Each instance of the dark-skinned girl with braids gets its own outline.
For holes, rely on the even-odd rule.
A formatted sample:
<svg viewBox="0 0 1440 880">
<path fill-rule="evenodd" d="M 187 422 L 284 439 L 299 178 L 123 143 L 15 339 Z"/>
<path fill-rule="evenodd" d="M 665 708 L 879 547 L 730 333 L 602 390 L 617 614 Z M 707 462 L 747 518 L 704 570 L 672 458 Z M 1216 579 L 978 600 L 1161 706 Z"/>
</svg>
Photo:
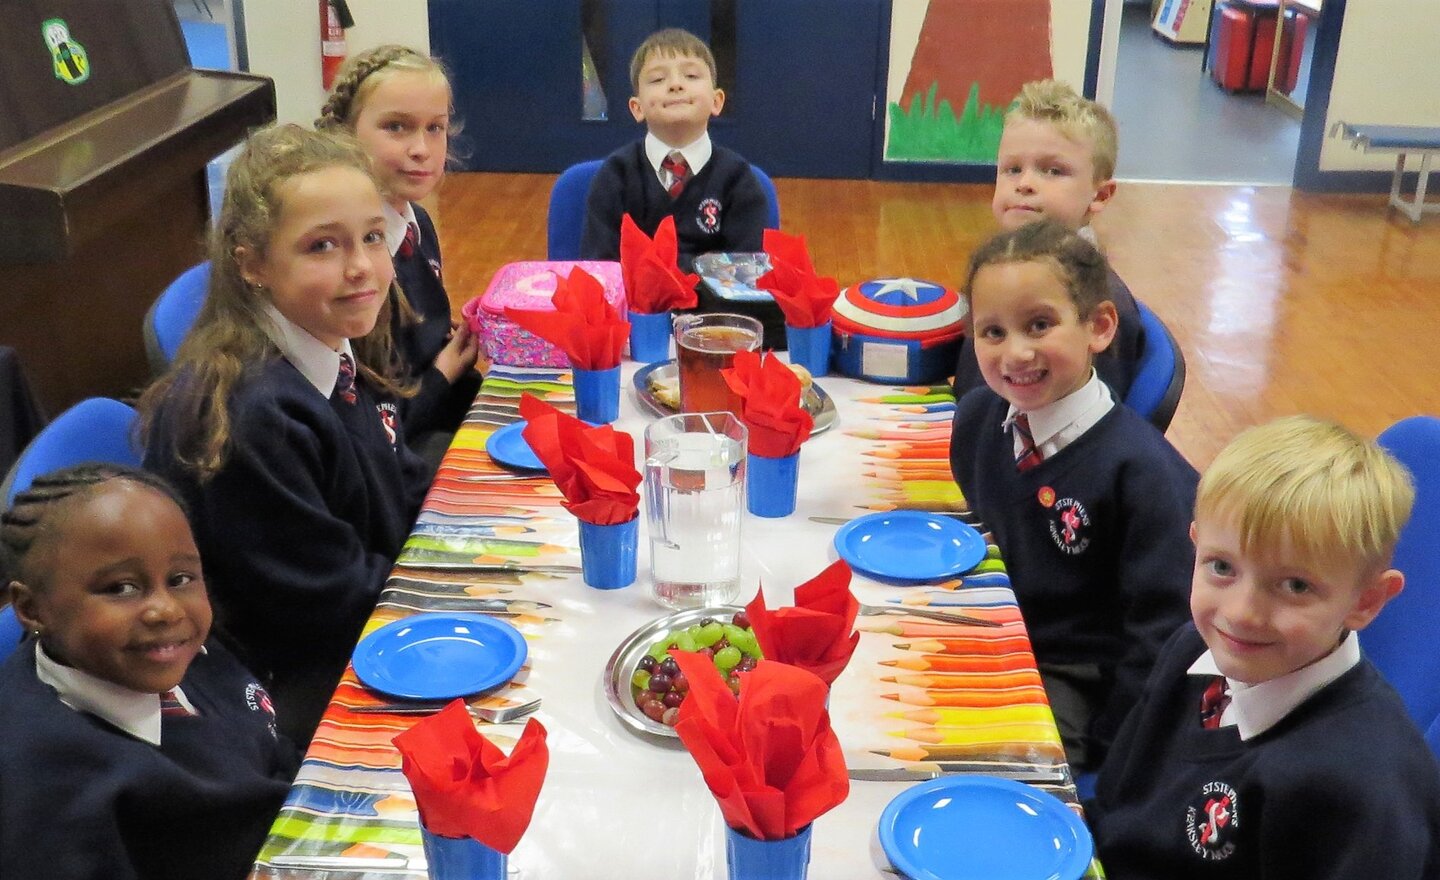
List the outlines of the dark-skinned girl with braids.
<svg viewBox="0 0 1440 880">
<path fill-rule="evenodd" d="M 0 517 L 0 575 L 28 636 L 0 668 L 0 875 L 10 880 L 153 880 L 245 877 L 288 790 L 298 760 L 292 744 L 276 735 L 274 711 L 264 688 L 210 635 L 212 617 L 201 561 L 182 503 L 171 487 L 150 473 L 122 466 L 89 464 L 39 476 Z"/>
</svg>

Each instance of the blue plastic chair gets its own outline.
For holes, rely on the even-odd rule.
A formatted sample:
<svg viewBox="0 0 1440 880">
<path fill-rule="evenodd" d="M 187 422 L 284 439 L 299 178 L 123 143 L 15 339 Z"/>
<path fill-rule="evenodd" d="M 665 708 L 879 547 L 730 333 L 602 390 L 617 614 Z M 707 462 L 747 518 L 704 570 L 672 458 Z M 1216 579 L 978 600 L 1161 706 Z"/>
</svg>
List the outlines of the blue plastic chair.
<svg viewBox="0 0 1440 880">
<path fill-rule="evenodd" d="M 1380 434 L 1377 442 L 1411 471 L 1416 487 L 1415 511 L 1397 543 L 1393 566 L 1403 572 L 1407 581 L 1403 590 L 1359 636 L 1363 651 L 1400 694 L 1417 725 L 1425 730 L 1440 713 L 1440 652 L 1435 649 L 1435 622 L 1440 619 L 1440 536 L 1427 515 L 1440 504 L 1440 417 L 1418 416 L 1401 420 Z"/>
<path fill-rule="evenodd" d="M 145 316 L 143 329 L 147 358 L 153 374 L 158 375 L 164 372 L 172 361 L 185 336 L 193 325 L 205 300 L 210 276 L 210 262 L 205 261 L 183 272 L 156 299 Z"/>
<path fill-rule="evenodd" d="M 7 604 L 0 611 L 0 663 L 8 658 L 24 637 L 24 631 L 12 606 Z"/>
<path fill-rule="evenodd" d="M 110 398 L 88 398 L 65 410 L 26 446 L 0 487 L 0 496 L 8 509 L 17 494 L 30 486 L 35 477 L 53 470 L 90 461 L 99 461 L 137 466 L 141 465 L 142 453 L 133 443 L 132 433 L 137 413 L 132 407 Z"/>
<path fill-rule="evenodd" d="M 547 260 L 580 260 L 580 246 L 589 187 L 603 160 L 591 160 L 573 165 L 560 174 L 552 188 L 547 215 Z M 771 179 L 763 170 L 752 164 L 751 169 L 766 195 L 768 206 L 766 228 L 780 229 L 780 212 L 777 192 Z"/>
<path fill-rule="evenodd" d="M 1425 737 L 1426 741 L 1433 753 L 1440 757 L 1440 717 L 1438 717 L 1431 724 L 1425 733 Z"/>
<path fill-rule="evenodd" d="M 1167 430 L 1177 407 L 1184 386 L 1186 369 L 1182 351 L 1171 333 L 1155 313 L 1142 303 L 1137 301 L 1145 341 L 1135 377 L 1124 401 L 1126 405 L 1143 416 L 1162 432 Z"/>
</svg>

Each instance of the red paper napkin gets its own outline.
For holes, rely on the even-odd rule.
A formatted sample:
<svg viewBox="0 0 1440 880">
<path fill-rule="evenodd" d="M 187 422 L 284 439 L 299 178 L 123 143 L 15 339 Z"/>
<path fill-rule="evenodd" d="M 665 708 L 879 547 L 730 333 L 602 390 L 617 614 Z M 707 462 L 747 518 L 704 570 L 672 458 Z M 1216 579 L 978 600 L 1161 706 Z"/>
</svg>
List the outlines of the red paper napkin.
<svg viewBox="0 0 1440 880">
<path fill-rule="evenodd" d="M 423 826 L 433 834 L 454 838 L 470 837 L 504 854 L 512 851 L 528 826 L 548 767 L 547 731 L 532 717 L 508 757 L 477 731 L 463 701 L 456 699 L 435 715 L 422 720 L 392 740 L 403 758 L 402 768 L 414 794 Z"/>
<path fill-rule="evenodd" d="M 741 398 L 739 418 L 748 428 L 748 449 L 751 454 L 774 458 L 786 457 L 798 451 L 801 445 L 810 435 L 814 419 L 800 404 L 802 388 L 799 378 L 773 354 L 762 355 L 755 352 L 736 352 L 732 367 L 722 369 L 722 376 L 730 390 Z"/>
<path fill-rule="evenodd" d="M 654 314 L 675 309 L 694 308 L 697 304 L 696 286 L 699 282 L 698 276 L 682 272 L 678 267 L 678 243 L 673 216 L 666 216 L 657 227 L 653 241 L 635 223 L 628 213 L 622 219 L 620 241 L 620 262 L 627 299 L 631 311 L 644 314 Z"/>
<path fill-rule="evenodd" d="M 633 519 L 638 512 L 639 496 L 636 490 L 643 477 L 634 467 L 634 440 L 628 433 L 617 431 L 608 425 L 593 427 L 526 393 L 520 401 L 520 412 L 526 423 L 522 436 L 546 468 L 564 497 L 562 505 L 579 519 L 599 525 L 619 524 Z"/>
<path fill-rule="evenodd" d="M 629 324 L 607 300 L 601 282 L 577 266 L 567 278 L 558 278 L 553 298 L 554 311 L 526 310 L 506 307 L 505 316 L 528 331 L 562 349 L 575 369 L 606 370 L 618 366 L 629 335 Z"/>
<path fill-rule="evenodd" d="M 767 610 L 762 589 L 745 609 L 764 657 L 808 670 L 818 676 L 828 685 L 834 682 L 847 665 L 859 641 L 859 633 L 853 630 L 860 606 L 849 590 L 852 572 L 845 560 L 838 560 L 815 577 L 795 589 L 795 606 Z"/>
<path fill-rule="evenodd" d="M 756 286 L 772 293 L 785 318 L 787 324 L 799 328 L 819 327 L 831 320 L 834 303 L 839 294 L 839 286 L 834 278 L 817 276 L 810 260 L 803 236 L 785 234 L 777 230 L 766 229 L 764 233 L 763 246 L 770 258 L 771 270 L 757 279 Z"/>
<path fill-rule="evenodd" d="M 741 673 L 738 701 L 708 656 L 672 651 L 691 688 L 680 709 L 675 731 L 696 761 L 729 826 L 761 841 L 792 837 L 819 816 L 843 802 L 849 791 L 847 771 L 839 742 L 832 729 L 825 703 L 828 691 L 824 683 L 810 672 L 770 660 L 761 660 L 752 672 Z"/>
</svg>

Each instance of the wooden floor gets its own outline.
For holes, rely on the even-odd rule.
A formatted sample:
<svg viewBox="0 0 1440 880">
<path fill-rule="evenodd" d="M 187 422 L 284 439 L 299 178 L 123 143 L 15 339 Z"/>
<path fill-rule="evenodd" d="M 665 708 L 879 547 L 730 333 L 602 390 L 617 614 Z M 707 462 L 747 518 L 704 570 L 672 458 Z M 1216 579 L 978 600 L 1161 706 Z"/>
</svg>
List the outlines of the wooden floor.
<svg viewBox="0 0 1440 880">
<path fill-rule="evenodd" d="M 1440 412 L 1440 216 L 1417 225 L 1385 209 L 1383 196 L 1315 196 L 1277 187 L 1122 184 L 1116 199 L 1095 224 L 1103 246 L 1132 291 L 1166 322 L 1184 349 L 1189 379 L 1168 437 L 1202 470 L 1229 438 L 1245 427 L 1284 414 L 1306 412 L 1335 419 L 1371 436 L 1408 414 Z M 784 230 L 806 235 L 816 267 L 845 285 L 871 277 L 901 274 L 958 284 L 970 250 L 993 230 L 989 186 L 783 179 L 777 181 Z M 509 261 L 545 258 L 545 210 L 553 175 L 452 174 L 440 196 L 440 216 L 448 290 L 456 307 L 482 291 L 495 269 Z"/>
</svg>

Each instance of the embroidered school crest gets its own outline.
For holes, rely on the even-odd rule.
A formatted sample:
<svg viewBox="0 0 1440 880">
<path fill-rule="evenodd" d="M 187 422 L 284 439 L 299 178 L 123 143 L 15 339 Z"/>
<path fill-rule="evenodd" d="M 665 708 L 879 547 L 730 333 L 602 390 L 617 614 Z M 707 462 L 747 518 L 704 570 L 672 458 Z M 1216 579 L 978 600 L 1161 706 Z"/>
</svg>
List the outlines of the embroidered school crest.
<svg viewBox="0 0 1440 880">
<path fill-rule="evenodd" d="M 1234 853 L 1240 826 L 1240 814 L 1237 794 L 1228 784 L 1218 781 L 1213 781 L 1203 786 L 1199 795 L 1191 801 L 1186 810 L 1186 832 L 1190 845 L 1204 861 L 1217 861 L 1227 859 Z"/>
<path fill-rule="evenodd" d="M 1067 497 L 1054 501 L 1048 525 L 1052 540 L 1063 553 L 1074 556 L 1084 553 L 1090 544 L 1089 530 L 1091 525 L 1089 514 L 1081 503 L 1073 498 Z"/>
<path fill-rule="evenodd" d="M 398 420 L 398 413 L 395 404 L 387 402 L 377 403 L 377 410 L 388 440 L 393 449 L 397 446 L 398 438 L 397 428 Z"/>
<path fill-rule="evenodd" d="M 722 207 L 719 200 L 712 197 L 701 201 L 697 213 L 697 223 L 700 229 L 706 233 L 712 235 L 719 232 L 721 224 L 721 213 Z"/>
<path fill-rule="evenodd" d="M 246 685 L 245 694 L 246 704 L 251 711 L 262 712 L 266 715 L 265 721 L 273 738 L 278 736 L 276 725 L 276 714 L 267 691 L 257 682 L 252 681 Z"/>
<path fill-rule="evenodd" d="M 83 46 L 74 40 L 68 29 L 68 25 L 63 19 L 53 18 L 42 22 L 41 28 L 44 41 L 52 56 L 53 73 L 56 78 L 70 85 L 79 85 L 88 79 L 90 72 L 88 56 Z"/>
</svg>

